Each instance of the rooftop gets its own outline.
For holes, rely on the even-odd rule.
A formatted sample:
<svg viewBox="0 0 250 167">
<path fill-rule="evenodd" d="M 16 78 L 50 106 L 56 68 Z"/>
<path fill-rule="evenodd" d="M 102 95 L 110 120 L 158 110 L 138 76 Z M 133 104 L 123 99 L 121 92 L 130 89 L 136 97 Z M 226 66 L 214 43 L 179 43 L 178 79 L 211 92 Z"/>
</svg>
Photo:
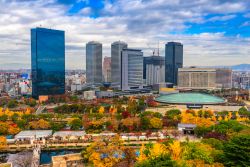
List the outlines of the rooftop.
<svg viewBox="0 0 250 167">
<path fill-rule="evenodd" d="M 56 132 L 52 135 L 54 136 L 58 136 L 62 137 L 69 136 L 84 136 L 86 134 L 85 131 L 60 131 Z"/>
<path fill-rule="evenodd" d="M 15 139 L 22 138 L 33 138 L 46 137 L 52 135 L 52 130 L 27 130 L 19 132 L 16 136 L 15 134 Z"/>
<path fill-rule="evenodd" d="M 205 104 L 209 105 L 214 104 L 220 104 L 225 103 L 225 100 L 219 97 L 207 94 L 199 93 L 175 93 L 173 94 L 163 95 L 157 98 L 156 97 L 156 101 L 163 103 L 176 104 L 200 104 L 205 105 Z"/>
</svg>

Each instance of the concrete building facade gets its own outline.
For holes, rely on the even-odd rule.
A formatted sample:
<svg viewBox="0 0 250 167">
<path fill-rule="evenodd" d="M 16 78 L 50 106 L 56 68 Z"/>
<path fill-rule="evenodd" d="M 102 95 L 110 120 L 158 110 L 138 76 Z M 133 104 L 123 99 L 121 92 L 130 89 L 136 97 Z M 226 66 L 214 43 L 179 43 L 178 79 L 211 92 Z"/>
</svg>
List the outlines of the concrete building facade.
<svg viewBox="0 0 250 167">
<path fill-rule="evenodd" d="M 104 81 L 107 82 L 111 82 L 111 57 L 104 57 L 103 66 L 103 71 Z"/>
<path fill-rule="evenodd" d="M 228 70 L 223 69 L 209 68 L 180 68 L 178 71 L 178 87 L 180 88 L 199 89 L 207 89 L 209 90 L 223 88 L 231 88 L 232 84 L 232 75 L 231 70 L 227 69 Z"/>
<path fill-rule="evenodd" d="M 93 41 L 86 43 L 86 82 L 89 84 L 98 84 L 102 82 L 103 81 L 102 78 L 103 77 L 102 72 L 102 44 L 98 42 Z"/>
<path fill-rule="evenodd" d="M 152 85 L 157 84 L 163 82 L 165 82 L 165 61 L 164 57 L 158 56 L 151 56 L 149 57 L 144 57 L 143 60 L 143 76 L 144 84 L 148 85 Z"/>
<path fill-rule="evenodd" d="M 121 62 L 121 89 L 124 90 L 128 90 L 133 89 L 142 88 L 143 84 L 143 53 L 141 50 L 135 49 L 123 49 L 122 53 Z"/>
</svg>

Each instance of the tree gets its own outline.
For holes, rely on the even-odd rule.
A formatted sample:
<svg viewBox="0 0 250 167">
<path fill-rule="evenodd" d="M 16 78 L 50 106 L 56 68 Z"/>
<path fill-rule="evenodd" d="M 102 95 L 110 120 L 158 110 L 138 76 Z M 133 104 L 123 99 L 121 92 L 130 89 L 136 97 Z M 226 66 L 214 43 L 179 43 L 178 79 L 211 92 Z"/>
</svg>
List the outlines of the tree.
<svg viewBox="0 0 250 167">
<path fill-rule="evenodd" d="M 232 132 L 230 131 L 237 132 L 238 132 L 244 129 L 244 126 L 242 125 L 238 122 L 234 120 L 231 120 L 227 121 L 220 121 L 220 123 L 216 125 L 215 126 L 215 131 L 220 133 L 222 134 L 226 134 Z"/>
<path fill-rule="evenodd" d="M 171 154 L 171 156 L 173 160 L 177 160 L 180 159 L 182 151 L 182 149 L 180 145 L 180 142 L 176 140 L 174 142 L 169 145 L 169 149 Z"/>
<path fill-rule="evenodd" d="M 15 100 L 11 100 L 7 103 L 7 107 L 10 108 L 14 108 L 18 106 L 18 102 Z"/>
<path fill-rule="evenodd" d="M 5 136 L 0 136 L 0 149 L 4 149 L 7 145 L 7 141 Z"/>
<path fill-rule="evenodd" d="M 234 166 L 246 166 L 244 167 L 250 166 L 250 136 L 249 134 L 247 135 L 241 135 L 233 137 L 233 138 L 226 143 L 225 144 L 223 150 L 224 152 L 223 157 L 224 165 L 229 167 Z"/>
<path fill-rule="evenodd" d="M 118 135 L 110 138 L 100 138 L 91 144 L 86 150 L 87 151 L 83 153 L 84 158 L 88 160 L 89 162 L 93 163 L 94 166 L 101 167 L 111 167 L 118 163 L 118 162 L 122 160 L 123 152 L 123 142 Z"/>
<path fill-rule="evenodd" d="M 218 150 L 222 150 L 223 149 L 223 145 L 222 141 L 214 138 L 210 138 L 208 139 L 202 139 L 202 141 L 201 142 L 205 144 L 208 144 L 214 148 Z"/>
<path fill-rule="evenodd" d="M 212 156 L 211 157 L 212 151 L 212 147 L 206 144 L 201 143 L 197 143 L 187 142 L 189 143 L 185 143 L 183 155 L 183 158 L 186 160 L 200 160 L 204 161 L 204 162 L 209 164 L 213 163 L 214 160 Z"/>
<path fill-rule="evenodd" d="M 148 159 L 144 161 L 140 162 L 139 162 L 134 166 L 137 167 L 177 167 L 177 163 L 176 162 L 172 160 L 170 156 L 166 154 L 162 154 L 164 155 L 161 155 L 157 157 L 152 159 Z"/>
<path fill-rule="evenodd" d="M 162 120 L 160 118 L 152 117 L 154 118 L 150 119 L 150 123 L 151 127 L 155 129 L 159 129 L 162 128 L 163 124 Z"/>
<path fill-rule="evenodd" d="M 8 120 L 8 115 L 4 114 L 0 116 L 0 121 L 4 121 L 4 122 Z"/>
<path fill-rule="evenodd" d="M 6 135 L 8 132 L 8 124 L 4 122 L 0 122 L 0 135 Z"/>
<path fill-rule="evenodd" d="M 82 122 L 78 117 L 77 119 L 73 119 L 73 120 L 69 122 L 70 128 L 73 130 L 79 130 L 82 126 Z"/>
<path fill-rule="evenodd" d="M 168 111 L 167 111 L 165 115 L 166 115 L 168 119 L 175 120 L 180 120 L 181 118 L 181 111 L 177 109 L 172 109 Z"/>
<path fill-rule="evenodd" d="M 32 121 L 29 123 L 29 127 L 32 129 L 49 129 L 50 127 L 50 126 L 49 122 L 43 119 L 41 119 L 37 121 Z"/>
<path fill-rule="evenodd" d="M 102 114 L 106 111 L 105 110 L 103 106 L 100 106 L 99 111 L 100 114 Z"/>
<path fill-rule="evenodd" d="M 56 131 L 58 131 L 65 127 L 65 123 L 60 122 L 60 123 L 55 122 L 51 121 L 50 124 L 51 130 Z"/>
<path fill-rule="evenodd" d="M 137 106 L 137 102 L 136 101 L 132 99 L 133 100 L 129 100 L 127 108 L 127 111 L 130 112 L 130 113 L 135 115 L 136 114 L 138 109 Z"/>
<path fill-rule="evenodd" d="M 208 133 L 209 132 L 213 130 L 209 127 L 201 126 L 197 126 L 194 130 L 195 135 L 199 137 L 201 137 Z"/>
</svg>

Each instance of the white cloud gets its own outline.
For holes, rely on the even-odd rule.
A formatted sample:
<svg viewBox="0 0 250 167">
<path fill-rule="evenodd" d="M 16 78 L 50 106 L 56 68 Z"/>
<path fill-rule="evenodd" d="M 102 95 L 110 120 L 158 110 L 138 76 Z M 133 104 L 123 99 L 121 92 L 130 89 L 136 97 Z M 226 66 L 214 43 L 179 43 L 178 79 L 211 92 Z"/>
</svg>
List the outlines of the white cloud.
<svg viewBox="0 0 250 167">
<path fill-rule="evenodd" d="M 197 1 L 189 0 L 182 1 L 178 0 L 174 1 L 158 0 L 117 0 L 115 4 L 111 4 L 106 0 L 105 7 L 101 12 L 102 17 L 94 19 L 87 16 L 92 11 L 91 8 L 84 8 L 78 14 L 71 16 L 66 14 L 70 7 L 65 5 L 55 5 L 54 0 L 46 1 L 24 1 L 20 2 L 14 1 L 10 2 L 0 1 L 0 38 L 1 42 L 0 47 L 0 68 L 13 67 L 19 68 L 21 67 L 30 68 L 30 29 L 41 25 L 44 27 L 65 30 L 66 38 L 66 68 L 77 69 L 85 69 L 85 45 L 88 41 L 95 40 L 103 43 L 103 56 L 110 56 L 110 44 L 117 40 L 122 40 L 127 42 L 129 46 L 143 49 L 145 56 L 150 55 L 152 51 L 148 48 L 148 44 L 156 48 L 159 40 L 161 55 L 164 56 L 164 44 L 169 41 L 181 41 L 184 45 L 184 59 L 185 65 L 226 65 L 242 63 L 250 59 L 249 50 L 249 39 L 241 37 L 225 37 L 223 33 L 207 33 L 188 35 L 180 33 L 188 28 L 185 22 L 194 23 L 200 23 L 205 22 L 204 16 L 210 13 L 226 14 L 224 20 L 235 15 L 226 13 L 243 12 L 250 4 L 243 4 L 243 0 L 236 3 L 230 3 L 217 0 L 212 1 L 208 0 L 201 0 Z M 181 32 L 175 35 L 169 32 Z"/>
<path fill-rule="evenodd" d="M 210 18 L 206 21 L 213 21 L 211 22 L 218 21 L 225 21 L 230 20 L 236 17 L 236 15 L 226 15 L 222 16 L 215 16 L 211 18 Z"/>
</svg>

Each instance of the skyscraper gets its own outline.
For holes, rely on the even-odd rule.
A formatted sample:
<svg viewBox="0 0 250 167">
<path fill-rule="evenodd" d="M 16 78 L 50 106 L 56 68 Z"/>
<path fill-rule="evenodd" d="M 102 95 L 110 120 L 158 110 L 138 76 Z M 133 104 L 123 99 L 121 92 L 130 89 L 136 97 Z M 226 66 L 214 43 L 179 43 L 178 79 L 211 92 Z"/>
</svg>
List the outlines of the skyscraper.
<svg viewBox="0 0 250 167">
<path fill-rule="evenodd" d="M 133 89 L 142 88 L 143 84 L 143 53 L 141 50 L 135 49 L 123 49 L 122 53 L 121 62 L 121 88 L 122 90 L 126 90 Z"/>
<path fill-rule="evenodd" d="M 121 87 L 121 53 L 123 49 L 127 48 L 128 45 L 124 42 L 118 41 L 111 44 L 111 75 L 112 85 L 119 88 Z"/>
<path fill-rule="evenodd" d="M 143 60 L 143 78 L 145 82 L 143 82 L 147 85 L 153 85 L 158 83 L 165 82 L 165 61 L 164 57 L 158 56 L 151 56 L 149 57 L 144 57 Z"/>
<path fill-rule="evenodd" d="M 41 28 L 35 28 L 31 30 L 31 59 L 32 81 L 32 97 L 37 98 L 41 95 L 57 95 L 65 93 L 65 35 L 64 31 L 56 30 Z"/>
<path fill-rule="evenodd" d="M 111 57 L 104 57 L 103 66 L 103 71 L 104 81 L 107 82 L 111 82 Z"/>
<path fill-rule="evenodd" d="M 172 83 L 175 85 L 177 85 L 178 75 L 178 68 L 182 68 L 183 66 L 183 46 L 181 43 L 175 42 L 168 42 L 165 46 L 165 81 L 171 83 Z"/>
<path fill-rule="evenodd" d="M 86 43 L 86 82 L 92 84 L 98 84 L 102 83 L 102 44 L 98 42 L 93 41 Z"/>
</svg>

